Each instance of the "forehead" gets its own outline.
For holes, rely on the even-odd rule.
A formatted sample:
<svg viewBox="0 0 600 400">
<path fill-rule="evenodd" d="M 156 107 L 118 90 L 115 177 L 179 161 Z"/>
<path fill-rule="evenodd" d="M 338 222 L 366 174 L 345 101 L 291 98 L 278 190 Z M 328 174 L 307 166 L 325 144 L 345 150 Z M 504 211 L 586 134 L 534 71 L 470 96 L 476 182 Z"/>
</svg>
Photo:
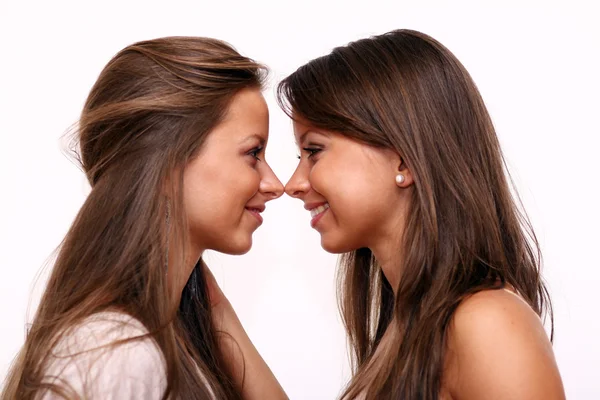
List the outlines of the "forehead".
<svg viewBox="0 0 600 400">
<path fill-rule="evenodd" d="M 257 123 L 264 122 L 265 118 L 268 121 L 269 114 L 267 104 L 260 90 L 258 89 L 244 89 L 235 95 L 230 104 L 223 120 L 223 123 L 245 123 L 243 122 Z"/>
<path fill-rule="evenodd" d="M 299 144 L 307 137 L 312 134 L 323 136 L 327 138 L 331 138 L 334 134 L 333 132 L 325 131 L 316 127 L 308 122 L 302 119 L 294 119 L 293 124 L 294 135 L 296 143 Z"/>
<path fill-rule="evenodd" d="M 244 89 L 234 96 L 230 104 L 221 123 L 211 132 L 210 136 L 214 139 L 221 141 L 232 142 L 230 141 L 238 142 L 253 136 L 260 136 L 266 141 L 268 137 L 269 117 L 268 107 L 264 98 L 259 89 Z"/>
</svg>

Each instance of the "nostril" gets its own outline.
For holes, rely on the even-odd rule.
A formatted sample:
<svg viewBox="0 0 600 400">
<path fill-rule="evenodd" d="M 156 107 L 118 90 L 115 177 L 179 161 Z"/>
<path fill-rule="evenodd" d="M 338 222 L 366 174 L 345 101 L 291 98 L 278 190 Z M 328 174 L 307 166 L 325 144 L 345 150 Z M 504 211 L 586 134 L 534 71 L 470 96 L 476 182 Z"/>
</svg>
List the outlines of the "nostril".
<svg viewBox="0 0 600 400">
<path fill-rule="evenodd" d="M 284 192 L 282 187 L 278 187 L 277 189 L 272 192 L 272 198 L 275 199 L 276 199 L 282 196 Z"/>
</svg>

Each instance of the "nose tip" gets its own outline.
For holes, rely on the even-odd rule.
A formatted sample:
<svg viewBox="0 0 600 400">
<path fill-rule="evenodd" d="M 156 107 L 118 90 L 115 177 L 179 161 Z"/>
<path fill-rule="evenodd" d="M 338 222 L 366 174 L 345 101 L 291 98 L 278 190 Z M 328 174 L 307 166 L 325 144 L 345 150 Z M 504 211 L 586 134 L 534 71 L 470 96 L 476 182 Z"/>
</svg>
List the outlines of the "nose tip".
<svg viewBox="0 0 600 400">
<path fill-rule="evenodd" d="M 301 163 L 300 163 L 290 178 L 285 186 L 285 191 L 288 196 L 295 198 L 302 199 L 311 189 L 311 184 L 309 178 L 309 170 Z"/>
<path fill-rule="evenodd" d="M 284 192 L 284 187 L 282 183 L 276 177 L 272 177 L 275 178 L 270 180 L 261 182 L 260 190 L 266 197 L 268 201 L 276 199 L 282 196 Z"/>
<path fill-rule="evenodd" d="M 286 184 L 285 189 L 285 193 L 289 196 L 295 198 L 302 198 L 300 197 L 308 191 L 308 185 L 299 183 L 294 181 L 295 180 L 291 180 Z"/>
<path fill-rule="evenodd" d="M 285 190 L 285 192 L 288 196 L 296 198 L 299 196 L 300 192 L 296 190 L 294 190 L 288 187 L 290 185 L 286 185 Z"/>
<path fill-rule="evenodd" d="M 273 199 L 276 199 L 282 196 L 284 192 L 285 189 L 282 183 L 277 179 L 277 181 L 273 190 Z"/>
</svg>

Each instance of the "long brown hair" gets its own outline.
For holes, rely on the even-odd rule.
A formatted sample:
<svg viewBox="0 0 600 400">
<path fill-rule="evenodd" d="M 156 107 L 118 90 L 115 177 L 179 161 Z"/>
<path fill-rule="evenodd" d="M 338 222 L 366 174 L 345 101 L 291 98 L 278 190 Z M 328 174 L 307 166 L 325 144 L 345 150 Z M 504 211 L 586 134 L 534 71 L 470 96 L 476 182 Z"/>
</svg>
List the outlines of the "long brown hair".
<svg viewBox="0 0 600 400">
<path fill-rule="evenodd" d="M 252 60 L 242 56 L 226 43 L 210 38 L 186 37 L 167 37 L 133 44 L 120 51 L 104 68 L 87 98 L 78 126 L 79 159 L 91 186 L 91 191 L 63 241 L 46 288 L 22 349 L 12 366 L 2 399 L 31 399 L 44 390 L 51 390 L 67 398 L 78 398 L 70 388 L 48 380 L 45 374 L 49 355 L 62 334 L 86 317 L 104 310 L 116 310 L 127 313 L 142 322 L 158 345 L 166 360 L 167 389 L 162 398 L 207 399 L 212 391 L 217 399 L 241 398 L 224 366 L 224 361 L 217 345 L 217 334 L 211 322 L 211 310 L 201 261 L 196 265 L 183 291 L 178 311 L 165 300 L 171 298 L 165 260 L 169 257 L 169 271 L 184 269 L 188 239 L 187 219 L 182 200 L 183 172 L 189 160 L 197 154 L 210 131 L 221 121 L 234 95 L 244 88 L 262 88 L 267 69 Z M 177 251 L 168 257 L 169 248 Z"/>
<path fill-rule="evenodd" d="M 398 30 L 337 47 L 330 54 L 311 61 L 283 80 L 278 87 L 278 102 L 291 118 L 301 118 L 318 128 L 336 132 L 375 147 L 393 149 L 400 155 L 414 177 L 414 186 L 402 239 L 402 278 L 395 292 L 382 273 L 370 249 L 362 248 L 341 256 L 338 283 L 340 307 L 352 350 L 353 376 L 341 398 L 350 399 L 365 391 L 367 399 L 437 400 L 441 388 L 447 332 L 453 313 L 464 298 L 478 291 L 511 285 L 539 315 L 552 312 L 548 294 L 540 274 L 541 260 L 538 243 L 517 197 L 512 198 L 505 164 L 495 131 L 481 96 L 467 71 L 449 50 L 429 36 L 412 30 Z M 377 345 L 383 348 L 373 357 Z"/>
</svg>

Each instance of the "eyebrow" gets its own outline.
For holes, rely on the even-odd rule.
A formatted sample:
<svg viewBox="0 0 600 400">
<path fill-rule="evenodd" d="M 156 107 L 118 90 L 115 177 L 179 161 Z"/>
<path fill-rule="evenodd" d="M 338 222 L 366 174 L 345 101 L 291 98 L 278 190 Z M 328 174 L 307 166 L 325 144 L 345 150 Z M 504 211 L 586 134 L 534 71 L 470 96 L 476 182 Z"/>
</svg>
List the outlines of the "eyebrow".
<svg viewBox="0 0 600 400">
<path fill-rule="evenodd" d="M 308 134 L 310 131 L 310 129 L 306 131 L 300 136 L 299 140 L 296 140 L 296 144 L 299 148 L 300 146 L 300 144 L 303 143 L 303 142 L 305 138 Z"/>
<path fill-rule="evenodd" d="M 248 136 L 241 140 L 240 144 L 244 144 L 254 139 L 258 139 L 261 145 L 264 145 L 266 142 L 265 136 L 257 133 L 251 134 L 253 135 Z"/>
<path fill-rule="evenodd" d="M 327 137 L 330 136 L 325 133 L 316 131 L 317 130 L 312 129 L 308 129 L 300 136 L 299 140 L 296 141 L 296 145 L 300 148 L 300 144 L 304 141 L 306 136 L 310 133 L 312 133 L 320 135 Z"/>
</svg>

